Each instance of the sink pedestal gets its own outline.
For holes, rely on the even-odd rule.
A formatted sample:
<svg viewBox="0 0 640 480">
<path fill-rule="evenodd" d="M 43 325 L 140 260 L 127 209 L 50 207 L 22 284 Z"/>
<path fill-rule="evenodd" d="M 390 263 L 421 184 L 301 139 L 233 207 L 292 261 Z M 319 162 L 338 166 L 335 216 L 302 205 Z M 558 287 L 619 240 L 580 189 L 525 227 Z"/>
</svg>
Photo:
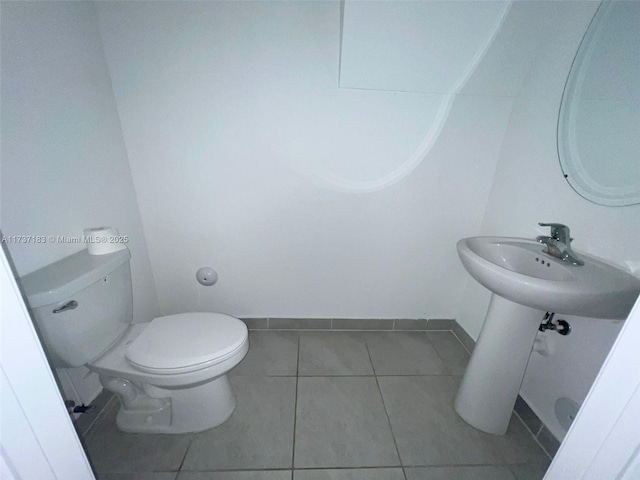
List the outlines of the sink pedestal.
<svg viewBox="0 0 640 480">
<path fill-rule="evenodd" d="M 504 434 L 507 429 L 533 346 L 544 312 L 521 305 L 492 294 L 491 299 L 483 327 L 460 386 L 455 402 L 455 410 L 467 423 L 484 432 L 495 434 Z"/>
</svg>

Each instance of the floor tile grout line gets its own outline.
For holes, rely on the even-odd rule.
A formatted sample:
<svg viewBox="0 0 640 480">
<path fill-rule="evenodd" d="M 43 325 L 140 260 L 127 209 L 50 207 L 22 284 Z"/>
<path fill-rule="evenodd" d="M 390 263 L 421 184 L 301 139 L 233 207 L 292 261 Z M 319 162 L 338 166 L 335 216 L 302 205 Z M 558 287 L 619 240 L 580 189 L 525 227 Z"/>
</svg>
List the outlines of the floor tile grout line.
<svg viewBox="0 0 640 480">
<path fill-rule="evenodd" d="M 374 378 L 378 376 L 377 375 L 376 369 L 373 361 L 371 355 L 366 337 L 365 336 L 363 340 L 366 349 L 369 360 L 370 363 L 372 368 Z M 376 384 L 377 382 L 377 378 L 376 379 Z"/>
<path fill-rule="evenodd" d="M 292 468 L 290 467 L 270 467 L 258 468 L 254 467 L 213 469 L 203 470 L 192 470 L 188 469 L 178 470 L 147 470 L 140 472 L 110 471 L 102 471 L 101 474 L 120 474 L 151 473 L 223 473 L 246 472 L 276 472 L 299 471 L 334 470 L 362 470 L 413 469 L 436 468 L 464 468 L 487 467 L 502 467 L 510 469 L 519 465 L 538 465 L 538 462 L 528 462 L 508 463 L 503 462 L 499 463 L 447 463 L 395 465 L 376 465 L 354 466 L 317 466 Z"/>
<path fill-rule="evenodd" d="M 392 437 L 397 456 L 401 467 L 402 467 L 402 461 L 396 439 L 384 399 L 379 383 L 377 375 L 374 375 L 375 380 L 378 391 L 380 396 L 387 421 Z M 365 345 L 370 362 L 375 373 L 375 368 L 373 367 L 373 363 L 367 342 L 365 341 Z M 406 474 L 403 467 L 402 472 L 404 480 L 407 480 Z"/>
<path fill-rule="evenodd" d="M 176 478 L 176 480 L 178 476 L 180 472 L 181 472 L 188 453 L 195 439 L 196 434 L 192 434 L 188 445 L 185 451 L 177 471 Z"/>
<path fill-rule="evenodd" d="M 293 480 L 294 476 L 295 454 L 296 429 L 297 425 L 297 414 L 298 416 L 297 407 L 298 400 L 299 378 L 300 352 L 301 348 L 301 337 L 302 336 L 298 335 L 297 342 L 297 346 L 296 375 L 296 385 L 295 390 L 294 409 L 293 438 L 292 445 L 291 476 L 291 480 Z"/>
<path fill-rule="evenodd" d="M 432 347 L 434 352 L 435 352 L 441 363 L 445 372 L 449 375 L 453 375 L 453 374 L 447 363 L 438 350 L 435 345 L 429 338 L 426 331 L 425 330 L 424 334 L 428 343 Z"/>
</svg>

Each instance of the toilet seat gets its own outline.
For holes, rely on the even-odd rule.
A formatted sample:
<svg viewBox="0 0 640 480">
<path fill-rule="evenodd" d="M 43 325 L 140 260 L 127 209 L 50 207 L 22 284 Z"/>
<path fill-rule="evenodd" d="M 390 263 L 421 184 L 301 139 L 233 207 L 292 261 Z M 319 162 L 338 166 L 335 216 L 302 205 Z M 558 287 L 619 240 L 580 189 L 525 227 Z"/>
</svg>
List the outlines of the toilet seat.
<svg viewBox="0 0 640 480">
<path fill-rule="evenodd" d="M 134 367 L 144 372 L 156 374 L 173 374 L 186 373 L 212 366 L 233 356 L 246 347 L 247 329 L 243 322 L 233 317 L 221 313 L 185 313 L 155 318 L 126 349 L 125 357 Z"/>
</svg>

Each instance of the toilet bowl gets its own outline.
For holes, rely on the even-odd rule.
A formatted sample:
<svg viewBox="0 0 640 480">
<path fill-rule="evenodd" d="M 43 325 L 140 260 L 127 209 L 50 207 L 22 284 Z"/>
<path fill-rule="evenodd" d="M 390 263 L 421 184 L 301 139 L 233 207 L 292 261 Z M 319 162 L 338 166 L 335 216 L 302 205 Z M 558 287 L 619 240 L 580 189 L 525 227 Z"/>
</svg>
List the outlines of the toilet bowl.
<svg viewBox="0 0 640 480">
<path fill-rule="evenodd" d="M 118 429 L 125 432 L 176 433 L 197 432 L 212 428 L 224 422 L 235 409 L 235 399 L 226 373 L 237 365 L 245 356 L 249 348 L 247 328 L 244 323 L 231 316 L 213 313 L 187 313 L 155 318 L 152 322 L 132 325 L 118 342 L 101 356 L 86 366 L 98 374 L 103 387 L 117 394 L 122 404 L 116 418 Z"/>
<path fill-rule="evenodd" d="M 21 283 L 52 366 L 63 368 L 85 366 L 98 374 L 103 387 L 117 395 L 121 404 L 117 417 L 117 426 L 121 431 L 139 433 L 183 433 L 203 431 L 221 424 L 230 416 L 236 406 L 227 373 L 243 359 L 249 348 L 247 327 L 243 322 L 229 315 L 203 312 L 180 314 L 158 317 L 149 322 L 133 324 L 131 278 L 129 265 L 130 253 L 127 249 L 99 256 L 90 255 L 84 250 L 23 277 Z"/>
</svg>

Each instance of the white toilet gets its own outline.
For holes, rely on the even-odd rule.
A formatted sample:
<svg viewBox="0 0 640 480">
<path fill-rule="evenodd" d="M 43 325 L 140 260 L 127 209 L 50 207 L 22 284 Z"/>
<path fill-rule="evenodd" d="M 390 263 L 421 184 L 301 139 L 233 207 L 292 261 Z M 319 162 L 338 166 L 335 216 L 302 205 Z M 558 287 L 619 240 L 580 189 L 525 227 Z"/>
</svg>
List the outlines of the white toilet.
<svg viewBox="0 0 640 480">
<path fill-rule="evenodd" d="M 132 293 L 129 249 L 105 255 L 90 255 L 84 250 L 23 277 L 21 283 L 53 367 L 69 368 L 84 365 L 98 373 L 102 386 L 118 395 L 121 405 L 117 418 L 117 426 L 121 431 L 144 433 L 181 433 L 202 431 L 215 427 L 228 419 L 235 407 L 235 399 L 226 373 L 239 363 L 248 351 L 248 330 L 243 322 L 231 316 L 213 313 L 186 313 L 155 318 L 152 322 L 132 324 Z"/>
</svg>

